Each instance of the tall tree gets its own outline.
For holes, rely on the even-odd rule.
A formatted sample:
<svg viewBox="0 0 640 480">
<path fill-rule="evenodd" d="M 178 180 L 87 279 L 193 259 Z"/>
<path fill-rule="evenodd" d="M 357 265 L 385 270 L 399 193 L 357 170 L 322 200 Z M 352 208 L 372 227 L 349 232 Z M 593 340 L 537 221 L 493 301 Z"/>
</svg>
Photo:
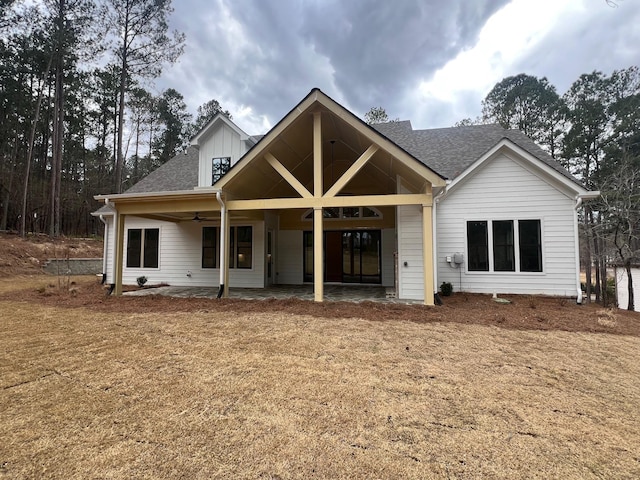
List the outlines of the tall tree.
<svg viewBox="0 0 640 480">
<path fill-rule="evenodd" d="M 163 127 L 155 141 L 154 150 L 155 155 L 158 166 L 166 162 L 178 153 L 181 148 L 186 143 L 189 124 L 191 117 L 187 110 L 183 96 L 174 89 L 171 88 L 164 91 L 158 100 L 158 119 Z"/>
<path fill-rule="evenodd" d="M 370 125 L 380 123 L 396 122 L 400 119 L 397 118 L 391 121 L 386 111 L 383 107 L 372 107 L 364 116 L 364 121 Z"/>
<path fill-rule="evenodd" d="M 561 100 L 554 86 L 544 77 L 540 79 L 536 77 L 524 74 L 507 77 L 495 85 L 482 102 L 482 114 L 484 121 L 497 122 L 505 128 L 518 129 L 530 137 L 543 147 L 555 158 L 558 154 L 559 138 L 563 131 L 561 124 L 562 118 L 559 114 L 561 105 Z"/>
<path fill-rule="evenodd" d="M 115 172 L 115 191 L 119 193 L 122 189 L 122 177 L 124 162 L 123 142 L 125 109 L 127 94 L 134 80 L 146 78 L 156 78 L 160 73 L 164 63 L 175 61 L 182 52 L 185 36 L 175 31 L 170 33 L 167 20 L 172 11 L 171 0 L 105 0 L 107 5 L 107 23 L 116 38 L 115 53 L 120 69 L 119 85 L 116 159 Z"/>
<path fill-rule="evenodd" d="M 197 111 L 197 115 L 195 120 L 189 133 L 189 137 L 197 133 L 219 113 L 220 113 L 231 119 L 233 118 L 228 110 L 224 110 L 218 101 L 213 99 L 198 107 Z"/>
</svg>

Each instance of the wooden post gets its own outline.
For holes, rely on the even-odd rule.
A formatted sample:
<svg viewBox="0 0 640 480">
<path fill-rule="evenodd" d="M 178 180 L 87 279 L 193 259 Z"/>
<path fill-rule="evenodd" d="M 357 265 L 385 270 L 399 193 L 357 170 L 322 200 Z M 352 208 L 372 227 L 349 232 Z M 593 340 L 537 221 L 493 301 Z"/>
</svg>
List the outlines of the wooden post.
<svg viewBox="0 0 640 480">
<path fill-rule="evenodd" d="M 422 212 L 423 236 L 423 260 L 424 282 L 424 305 L 434 305 L 434 293 L 433 270 L 434 269 L 433 256 L 432 205 L 422 205 Z"/>
<path fill-rule="evenodd" d="M 317 302 L 323 302 L 323 285 L 324 279 L 323 256 L 323 212 L 322 207 L 314 207 L 313 235 L 314 243 L 314 300 Z M 315 112 L 313 120 L 313 154 L 314 176 L 314 197 L 319 198 L 323 196 L 323 180 L 322 147 L 321 112 Z"/>
</svg>

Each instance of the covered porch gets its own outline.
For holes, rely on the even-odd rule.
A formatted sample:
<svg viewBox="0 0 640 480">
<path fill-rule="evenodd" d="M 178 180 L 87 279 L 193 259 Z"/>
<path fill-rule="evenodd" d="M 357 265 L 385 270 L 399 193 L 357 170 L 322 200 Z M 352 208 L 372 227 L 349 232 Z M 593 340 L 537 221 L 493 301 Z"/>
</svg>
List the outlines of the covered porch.
<svg viewBox="0 0 640 480">
<path fill-rule="evenodd" d="M 404 248 L 406 253 L 402 266 L 406 281 L 411 283 L 413 297 L 428 305 L 434 305 L 434 263 L 433 192 L 446 184 L 443 178 L 318 90 L 314 90 L 211 187 L 200 187 L 187 191 L 141 195 L 110 196 L 107 200 L 115 209 L 115 294 L 122 294 L 126 217 L 133 216 L 175 223 L 182 235 L 189 235 L 190 249 L 200 239 L 184 226 L 196 217 L 208 219 L 215 227 L 217 256 L 214 260 L 219 276 L 219 296 L 229 297 L 236 286 L 230 279 L 230 262 L 240 263 L 233 250 L 234 225 L 254 222 L 252 250 L 247 250 L 253 262 L 244 273 L 251 274 L 266 288 L 299 282 L 305 296 L 311 288 L 314 301 L 321 302 L 332 293 L 331 283 L 380 283 L 389 286 L 399 274 L 389 255 Z M 386 245 L 384 255 L 380 246 L 378 256 L 358 246 L 365 241 Z M 382 264 L 386 271 L 375 273 L 362 267 L 365 261 Z M 287 280 L 277 276 L 285 264 L 295 266 Z M 356 253 L 361 264 L 358 271 L 353 269 Z"/>
</svg>

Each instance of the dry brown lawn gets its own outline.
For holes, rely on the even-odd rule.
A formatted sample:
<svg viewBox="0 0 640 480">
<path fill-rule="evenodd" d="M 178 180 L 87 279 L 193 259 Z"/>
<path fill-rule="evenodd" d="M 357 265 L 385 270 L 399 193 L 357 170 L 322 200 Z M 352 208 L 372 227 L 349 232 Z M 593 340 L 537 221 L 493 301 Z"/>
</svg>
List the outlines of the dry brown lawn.
<svg viewBox="0 0 640 480">
<path fill-rule="evenodd" d="M 637 315 L 526 298 L 519 309 L 468 298 L 441 308 L 352 306 L 324 307 L 332 315 L 323 315 L 309 302 L 227 302 L 105 297 L 93 280 L 80 280 L 62 293 L 54 279 L 37 276 L 0 279 L 0 478 L 510 478 L 640 478 L 640 372 Z M 549 320 L 555 311 L 563 318 L 584 318 L 571 332 L 566 321 L 555 329 Z"/>
</svg>

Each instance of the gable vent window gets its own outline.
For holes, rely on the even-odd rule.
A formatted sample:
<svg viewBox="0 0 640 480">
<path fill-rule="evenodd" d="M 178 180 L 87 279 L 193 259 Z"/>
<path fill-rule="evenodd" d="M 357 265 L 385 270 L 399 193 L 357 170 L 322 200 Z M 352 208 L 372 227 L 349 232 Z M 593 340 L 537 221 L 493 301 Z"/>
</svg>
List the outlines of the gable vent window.
<svg viewBox="0 0 640 480">
<path fill-rule="evenodd" d="M 214 184 L 227 173 L 231 166 L 231 157 L 217 157 L 212 159 L 212 185 Z"/>
<path fill-rule="evenodd" d="M 338 220 L 366 218 L 371 219 L 382 219 L 382 214 L 378 209 L 371 207 L 328 207 L 323 209 L 323 218 L 328 219 L 334 219 Z M 313 220 L 313 209 L 308 209 L 303 215 L 303 220 Z"/>
<path fill-rule="evenodd" d="M 129 268 L 158 268 L 159 238 L 159 228 L 153 228 L 151 229 L 128 229 L 127 234 L 127 243 L 126 266 Z"/>
</svg>

